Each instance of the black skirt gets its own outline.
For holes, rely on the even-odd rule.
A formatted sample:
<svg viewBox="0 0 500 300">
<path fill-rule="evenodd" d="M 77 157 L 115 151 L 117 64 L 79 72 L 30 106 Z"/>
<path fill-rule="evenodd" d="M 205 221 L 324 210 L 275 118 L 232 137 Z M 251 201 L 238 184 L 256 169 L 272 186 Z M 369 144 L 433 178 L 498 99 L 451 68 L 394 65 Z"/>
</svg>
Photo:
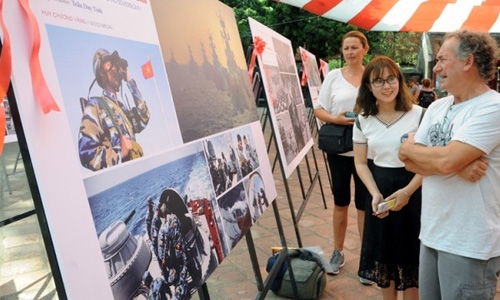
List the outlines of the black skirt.
<svg viewBox="0 0 500 300">
<path fill-rule="evenodd" d="M 371 204 L 371 198 L 366 200 L 365 220 L 359 271 L 359 276 L 376 282 L 379 287 L 384 288 L 389 287 L 391 281 L 395 281 L 396 290 L 403 290 L 413 287 L 418 287 L 418 274 L 420 242 L 418 238 L 420 227 L 421 201 L 421 189 L 419 188 L 411 197 L 407 205 L 397 212 L 391 210 L 387 217 L 380 219 L 373 215 Z M 377 185 L 384 198 L 401 188 L 405 187 L 415 175 L 403 168 L 383 168 L 370 163 L 370 168 Z"/>
</svg>

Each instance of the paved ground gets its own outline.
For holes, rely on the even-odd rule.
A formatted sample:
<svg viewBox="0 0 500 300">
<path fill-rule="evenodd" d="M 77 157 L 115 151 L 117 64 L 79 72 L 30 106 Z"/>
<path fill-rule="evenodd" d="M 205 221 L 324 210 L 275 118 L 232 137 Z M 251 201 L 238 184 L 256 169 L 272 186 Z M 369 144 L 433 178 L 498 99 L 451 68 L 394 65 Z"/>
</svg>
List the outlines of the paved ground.
<svg viewBox="0 0 500 300">
<path fill-rule="evenodd" d="M 30 300 L 37 299 L 44 300 L 57 299 L 55 288 L 47 258 L 36 214 L 32 216 L 0 228 L 0 300 Z M 7 171 L 9 173 L 8 180 L 11 186 L 12 194 L 8 192 L 4 176 L 0 180 L 3 191 L 0 198 L 0 221 L 33 209 L 33 203 L 21 159 L 18 164 L 16 172 L 12 175 L 18 151 L 17 143 L 10 143 L 5 145 L 4 152 L 4 159 Z"/>
</svg>

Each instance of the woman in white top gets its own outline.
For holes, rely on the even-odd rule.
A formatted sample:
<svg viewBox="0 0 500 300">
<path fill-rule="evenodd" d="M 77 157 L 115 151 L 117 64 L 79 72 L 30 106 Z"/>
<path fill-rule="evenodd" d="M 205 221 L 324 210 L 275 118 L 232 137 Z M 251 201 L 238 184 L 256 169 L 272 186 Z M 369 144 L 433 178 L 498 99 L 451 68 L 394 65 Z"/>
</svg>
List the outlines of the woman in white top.
<svg viewBox="0 0 500 300">
<path fill-rule="evenodd" d="M 359 176 L 365 185 L 371 196 L 371 205 L 366 206 L 364 235 L 362 239 L 362 248 L 360 257 L 359 276 L 376 282 L 380 288 L 384 300 L 397 300 L 397 291 L 403 291 L 404 300 L 418 300 L 419 239 L 421 204 L 421 187 L 422 177 L 406 170 L 404 164 L 398 159 L 398 151 L 402 140 L 409 133 L 416 131 L 424 111 L 422 107 L 413 104 L 413 96 L 404 81 L 404 77 L 400 69 L 393 60 L 385 56 L 377 56 L 366 66 L 354 111 L 359 114 L 353 134 L 355 166 Z M 391 210 L 376 215 L 378 203 L 395 198 L 395 205 Z M 368 152 L 373 161 L 368 161 Z"/>
<path fill-rule="evenodd" d="M 342 45 L 342 53 L 347 65 L 340 69 L 335 69 L 329 72 L 322 85 L 314 110 L 315 116 L 323 122 L 353 126 L 355 118 L 345 116 L 346 113 L 353 111 L 364 68 L 363 61 L 369 49 L 368 42 L 364 34 L 358 31 L 350 31 L 344 35 Z M 355 202 L 357 210 L 358 229 L 361 237 L 363 232 L 364 208 L 365 206 L 363 192 L 366 194 L 364 187 L 356 173 L 354 165 L 353 151 L 341 154 L 327 154 L 332 181 L 332 190 L 335 204 L 333 216 L 334 250 L 330 262 L 333 269 L 333 274 L 338 274 L 340 268 L 345 264 L 343 250 L 348 220 L 348 209 L 351 197 L 351 177 L 354 176 L 355 190 Z M 367 284 L 371 283 L 360 278 L 361 282 Z"/>
</svg>

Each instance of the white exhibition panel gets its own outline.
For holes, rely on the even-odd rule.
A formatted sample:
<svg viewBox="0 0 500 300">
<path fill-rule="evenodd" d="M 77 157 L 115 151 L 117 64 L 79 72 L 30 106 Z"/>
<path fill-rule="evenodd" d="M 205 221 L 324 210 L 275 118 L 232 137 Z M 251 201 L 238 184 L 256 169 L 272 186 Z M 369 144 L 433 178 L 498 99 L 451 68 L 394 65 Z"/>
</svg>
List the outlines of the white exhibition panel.
<svg viewBox="0 0 500 300">
<path fill-rule="evenodd" d="M 229 252 L 241 236 L 234 236 L 234 232 L 242 236 L 277 195 L 264 139 L 253 99 L 249 99 L 251 91 L 233 12 L 230 8 L 214 0 L 163 1 L 125 0 L 93 0 L 79 1 L 57 0 L 31 0 L 29 3 L 38 23 L 41 37 L 40 59 L 42 71 L 49 89 L 61 111 L 44 114 L 34 96 L 29 63 L 32 35 L 18 1 L 4 1 L 3 16 L 11 37 L 13 66 L 12 83 L 38 186 L 68 299 L 114 299 L 104 263 L 98 236 L 109 223 L 123 218 L 129 214 L 123 210 L 133 206 L 135 230 L 145 237 L 143 232 L 147 191 L 158 202 L 163 190 L 174 187 L 169 180 L 158 183 L 159 189 L 155 188 L 154 178 L 135 194 L 131 189 L 121 203 L 106 203 L 104 195 L 116 200 L 116 190 L 133 186 L 159 170 L 168 170 L 161 174 L 176 174 L 170 167 L 192 158 L 198 162 L 197 168 L 203 172 L 201 187 L 193 188 L 188 186 L 198 180 L 192 171 L 186 175 L 190 181 L 175 185 L 180 196 L 190 196 L 205 188 L 205 200 L 210 202 L 217 228 L 209 227 L 203 220 L 196 223 L 205 243 L 214 238 L 212 230 L 218 231 L 221 248 L 208 250 L 218 254 L 217 262 L 199 261 L 199 268 L 203 270 L 199 284 L 205 279 Z M 144 149 L 144 156 L 103 169 L 93 171 L 80 164 L 79 143 L 79 131 L 82 114 L 79 97 L 85 98 L 100 93 L 98 85 L 91 86 L 93 78 L 92 61 L 94 53 L 100 47 L 112 52 L 116 49 L 128 62 L 128 67 L 151 111 L 151 117 L 145 130 L 137 134 L 137 140 Z M 224 101 L 233 105 L 235 110 L 221 113 L 252 115 L 239 123 L 232 120 L 221 129 L 214 129 L 201 136 L 194 134 L 190 124 L 182 121 L 190 115 L 179 109 L 179 95 L 172 83 L 178 75 L 168 73 L 174 62 L 182 65 L 180 53 L 189 52 L 207 56 L 204 67 L 209 70 L 218 67 L 225 85 L 221 87 L 205 78 L 207 85 L 214 86 L 214 93 L 221 94 L 220 89 L 226 91 Z M 206 16 L 206 20 L 201 19 L 197 25 L 200 30 L 215 30 L 202 36 L 219 36 L 222 31 L 232 43 L 201 40 L 201 36 L 191 35 L 190 48 L 208 45 L 201 50 L 180 49 L 175 52 L 167 41 L 160 40 L 158 27 L 166 26 L 163 20 L 155 22 L 155 12 L 166 19 L 191 14 L 196 7 Z M 251 167 L 242 172 L 242 155 L 233 159 L 239 166 L 224 189 L 214 190 L 215 181 L 209 165 L 222 154 L 238 148 L 238 137 L 247 138 L 256 156 Z M 246 215 L 245 226 L 235 229 L 228 228 L 236 220 L 227 220 L 235 210 Z M 231 103 L 234 91 L 230 87 L 241 86 L 244 103 Z M 148 60 L 152 64 L 154 78 L 144 78 L 140 69 Z M 262 196 L 255 189 L 260 189 L 269 200 L 252 210 L 252 201 Z M 187 35 L 176 25 L 177 35 Z M 212 158 L 212 145 L 219 152 Z M 217 47 L 224 47 L 219 53 L 211 52 Z M 201 116 L 195 121 L 203 124 L 204 120 Z M 194 218 L 190 207 L 187 217 Z M 204 63 L 196 58 L 195 65 Z M 234 202 L 240 207 L 230 207 Z M 215 99 L 215 107 L 221 104 Z M 222 61 L 218 66 L 217 57 Z"/>
</svg>

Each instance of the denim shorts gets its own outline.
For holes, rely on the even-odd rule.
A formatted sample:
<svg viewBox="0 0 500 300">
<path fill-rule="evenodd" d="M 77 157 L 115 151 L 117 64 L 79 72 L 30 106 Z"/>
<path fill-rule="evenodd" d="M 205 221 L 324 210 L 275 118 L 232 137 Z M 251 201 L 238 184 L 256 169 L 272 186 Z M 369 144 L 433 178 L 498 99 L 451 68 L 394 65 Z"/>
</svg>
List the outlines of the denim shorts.
<svg viewBox="0 0 500 300">
<path fill-rule="evenodd" d="M 421 244 L 420 255 L 419 278 L 419 287 L 420 299 L 433 300 L 456 300 L 460 299 L 471 300 L 485 300 L 494 299 L 496 292 L 496 288 L 500 271 L 500 257 L 495 257 L 488 260 L 480 260 L 456 255 L 432 249 Z"/>
</svg>

